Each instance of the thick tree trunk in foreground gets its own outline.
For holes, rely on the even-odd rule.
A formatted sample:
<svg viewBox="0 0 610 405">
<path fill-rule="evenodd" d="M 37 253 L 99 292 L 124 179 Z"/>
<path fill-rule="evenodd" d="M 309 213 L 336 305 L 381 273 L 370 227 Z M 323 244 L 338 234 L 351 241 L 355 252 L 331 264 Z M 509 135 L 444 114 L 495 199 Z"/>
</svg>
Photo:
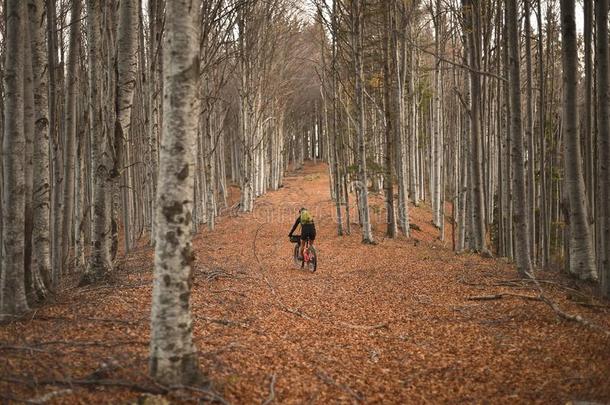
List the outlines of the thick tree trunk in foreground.
<svg viewBox="0 0 610 405">
<path fill-rule="evenodd" d="M 34 99 L 35 117 L 33 162 L 34 166 L 33 199 L 33 241 L 32 252 L 35 262 L 31 270 L 33 292 L 38 299 L 44 299 L 51 284 L 50 208 L 49 138 L 48 99 L 48 69 L 45 40 L 45 29 L 46 19 L 44 11 L 44 0 L 29 0 L 28 4 L 34 81 Z"/>
<path fill-rule="evenodd" d="M 24 55 L 23 30 L 25 22 L 25 4 L 20 0 L 6 0 L 6 59 L 4 77 L 5 103 L 5 131 L 3 139 L 3 190 L 2 269 L 0 280 L 0 319 L 8 318 L 22 314 L 28 310 L 24 280 L 24 239 L 25 181 L 24 170 L 25 146 L 24 123 Z"/>
<path fill-rule="evenodd" d="M 189 305 L 194 255 L 191 244 L 191 216 L 193 204 L 195 158 L 197 127 L 196 94 L 198 77 L 199 49 L 197 21 L 198 11 L 197 3 L 189 0 L 176 0 L 167 3 L 166 33 L 163 71 L 164 77 L 163 130 L 156 204 L 155 269 L 152 304 L 150 374 L 159 382 L 167 385 L 190 384 L 198 378 L 198 363 L 196 350 L 192 338 L 192 322 Z"/>
<path fill-rule="evenodd" d="M 578 68 L 577 41 L 575 18 L 575 0 L 561 0 L 561 16 L 563 83 L 563 103 L 562 126 L 564 137 L 564 146 L 565 182 L 566 192 L 569 202 L 568 212 L 569 218 L 569 271 L 583 279 L 591 279 L 596 277 L 595 260 L 590 226 L 588 220 L 586 193 L 582 167 L 580 141 L 578 126 L 578 120 L 573 118 L 578 116 L 577 105 Z"/>
<path fill-rule="evenodd" d="M 517 6 L 517 0 L 507 0 L 506 4 L 508 41 L 508 59 L 510 92 L 509 97 L 511 115 L 509 135 L 511 140 L 511 146 L 513 177 L 513 195 L 512 199 L 514 209 L 513 222 L 515 238 L 515 259 L 520 275 L 531 271 L 530 237 L 528 220 L 524 164 L 523 141 L 520 97 L 521 93 L 520 67 L 519 60 L 519 44 Z"/>
</svg>

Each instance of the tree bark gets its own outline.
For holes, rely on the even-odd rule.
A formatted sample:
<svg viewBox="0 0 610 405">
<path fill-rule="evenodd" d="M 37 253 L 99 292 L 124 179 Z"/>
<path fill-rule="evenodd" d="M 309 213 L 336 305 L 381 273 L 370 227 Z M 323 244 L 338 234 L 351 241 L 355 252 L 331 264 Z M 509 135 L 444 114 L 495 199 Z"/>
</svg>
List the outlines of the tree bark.
<svg viewBox="0 0 610 405">
<path fill-rule="evenodd" d="M 138 29 L 139 25 L 138 14 L 138 0 L 121 0 L 119 12 L 117 61 L 118 71 L 116 95 L 116 115 L 117 119 L 115 141 L 117 154 L 115 162 L 115 169 L 120 177 L 121 209 L 122 207 L 125 253 L 130 252 L 131 232 L 130 226 L 131 218 L 129 191 L 131 187 L 129 179 L 129 149 L 131 141 L 131 118 L 136 78 Z"/>
<path fill-rule="evenodd" d="M 392 8 L 388 1 L 383 2 L 384 10 L 385 26 L 383 29 L 383 44 L 384 54 L 383 58 L 385 119 L 386 123 L 385 128 L 384 174 L 383 184 L 384 186 L 387 215 L 387 236 L 393 239 L 396 235 L 396 219 L 394 203 L 394 196 L 393 183 L 394 179 L 393 172 L 394 162 L 393 157 L 395 156 L 394 145 L 396 118 L 395 98 L 392 91 L 393 87 L 392 83 L 393 77 L 391 66 L 391 39 L 390 32 L 393 28 L 392 23 Z"/>
<path fill-rule="evenodd" d="M 198 7 L 189 0 L 167 2 L 166 34 L 164 42 L 163 68 L 164 80 L 163 126 L 156 208 L 155 261 L 155 270 L 152 307 L 150 369 L 151 376 L 161 383 L 166 385 L 191 384 L 199 378 L 197 354 L 192 337 L 192 322 L 189 305 L 190 292 L 192 284 L 192 263 L 194 259 L 191 242 L 191 226 L 194 185 L 194 175 L 197 126 L 197 82 L 199 75 Z"/>
<path fill-rule="evenodd" d="M 363 64 L 362 56 L 363 46 L 363 35 L 362 31 L 363 27 L 363 0 L 354 0 L 352 3 L 352 36 L 353 58 L 355 81 L 355 96 L 357 117 L 358 145 L 358 170 L 359 178 L 358 193 L 362 227 L 362 239 L 363 243 L 374 243 L 370 218 L 368 195 L 368 186 L 367 165 L 366 142 L 365 126 Z"/>
<path fill-rule="evenodd" d="M 465 29 L 467 33 L 468 49 L 468 55 L 470 71 L 470 174 L 470 210 L 472 227 L 470 232 L 472 245 L 475 250 L 482 253 L 488 252 L 486 245 L 485 216 L 485 206 L 483 184 L 482 161 L 482 148 L 480 110 L 480 81 L 479 70 L 478 29 L 475 24 L 474 13 L 474 2 L 470 0 L 462 0 L 465 20 Z"/>
<path fill-rule="evenodd" d="M 73 210 L 75 198 L 75 175 L 76 153 L 77 121 L 77 100 L 80 95 L 79 86 L 80 33 L 81 29 L 80 24 L 80 18 L 82 5 L 80 0 L 72 0 L 71 14 L 72 24 L 70 30 L 70 47 L 68 59 L 67 80 L 67 97 L 65 113 L 66 121 L 64 158 L 63 193 L 63 208 L 64 212 L 62 224 L 62 263 L 67 266 L 70 249 L 74 241 L 73 216 Z"/>
<path fill-rule="evenodd" d="M 528 216 L 526 208 L 527 198 L 525 179 L 522 126 L 520 93 L 521 94 L 519 38 L 518 33 L 518 25 L 517 0 L 506 0 L 506 8 L 508 39 L 508 59 L 510 92 L 509 99 L 511 112 L 510 131 L 513 178 L 513 206 L 514 212 L 513 221 L 515 240 L 515 259 L 519 272 L 524 275 L 531 271 L 530 239 Z"/>
<path fill-rule="evenodd" d="M 569 218 L 569 271 L 582 279 L 592 279 L 596 277 L 596 269 L 592 237 L 588 218 L 586 194 L 581 157 L 581 146 L 578 128 L 578 120 L 573 118 L 578 116 L 577 100 L 578 96 L 578 57 L 577 38 L 575 18 L 575 0 L 561 0 L 561 14 L 563 85 L 563 105 L 562 124 L 564 143 L 565 189 L 569 202 L 568 212 Z"/>
<path fill-rule="evenodd" d="M 32 254 L 35 259 L 35 266 L 31 268 L 33 293 L 40 300 L 45 299 L 51 286 L 50 218 L 50 188 L 49 153 L 48 84 L 48 67 L 45 43 L 45 28 L 46 20 L 44 11 L 44 0 L 28 0 L 29 24 L 31 39 L 32 59 L 34 83 L 34 102 L 35 116 L 33 161 L 34 165 L 33 200 L 33 227 Z"/>
<path fill-rule="evenodd" d="M 595 4 L 596 34 L 596 39 L 597 101 L 598 157 L 598 176 L 599 180 L 598 187 L 599 202 L 597 219 L 599 223 L 601 246 L 600 256 L 602 263 L 600 267 L 601 289 L 603 295 L 610 297 L 610 119 L 609 68 L 609 50 L 607 25 L 608 21 L 608 0 L 597 0 Z"/>
<path fill-rule="evenodd" d="M 97 0 L 87 0 L 87 23 L 88 57 L 90 72 L 90 105 L 92 122 L 91 135 L 91 155 L 93 183 L 92 198 L 92 243 L 89 263 L 81 280 L 81 284 L 93 283 L 104 279 L 112 270 L 111 244 L 112 211 L 113 169 L 114 165 L 112 153 L 109 149 L 113 144 L 115 121 L 112 116 L 114 112 L 113 104 L 108 105 L 108 83 L 104 79 L 109 68 L 106 64 L 107 60 L 107 45 L 104 41 L 107 24 L 105 18 L 107 14 L 104 9 L 109 6 L 105 1 Z"/>
<path fill-rule="evenodd" d="M 3 163 L 4 187 L 2 240 L 3 244 L 2 271 L 0 278 L 0 319 L 6 319 L 23 314 L 28 308 L 25 291 L 24 274 L 25 179 L 24 172 L 25 147 L 24 118 L 24 46 L 22 33 L 25 26 L 26 14 L 25 3 L 20 0 L 6 0 L 6 59 L 4 75 L 4 85 L 6 101 L 5 108 L 5 130 L 3 140 Z"/>
</svg>

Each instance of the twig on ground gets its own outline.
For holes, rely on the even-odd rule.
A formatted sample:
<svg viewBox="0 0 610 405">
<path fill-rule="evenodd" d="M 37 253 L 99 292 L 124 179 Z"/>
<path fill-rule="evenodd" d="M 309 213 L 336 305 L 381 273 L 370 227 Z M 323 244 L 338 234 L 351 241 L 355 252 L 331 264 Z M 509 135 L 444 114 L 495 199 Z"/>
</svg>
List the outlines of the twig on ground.
<svg viewBox="0 0 610 405">
<path fill-rule="evenodd" d="M 388 323 L 383 323 L 375 325 L 356 325 L 344 322 L 339 322 L 339 324 L 345 327 L 353 329 L 362 330 L 369 330 L 384 329 L 388 329 L 389 327 Z"/>
<path fill-rule="evenodd" d="M 328 384 L 336 387 L 350 395 L 359 402 L 361 402 L 365 399 L 361 395 L 352 389 L 348 386 L 344 384 L 340 384 L 335 381 L 329 376 L 321 371 L 317 371 L 315 375 L 324 382 Z"/>
<path fill-rule="evenodd" d="M 51 400 L 56 397 L 63 395 L 68 395 L 74 392 L 70 389 L 62 389 L 60 390 L 52 391 L 48 393 L 33 399 L 28 400 L 27 402 L 33 404 L 42 404 L 47 402 Z"/>
<path fill-rule="evenodd" d="M 102 342 L 80 341 L 72 341 L 57 340 L 53 341 L 48 341 L 38 342 L 33 345 L 35 346 L 58 345 L 74 346 L 87 347 L 91 346 L 96 347 L 114 347 L 124 345 L 149 345 L 149 342 L 144 341 L 132 340 L 109 342 Z"/>
<path fill-rule="evenodd" d="M 308 320 L 313 320 L 308 315 L 297 309 L 292 308 L 285 305 L 279 297 L 275 289 L 264 273 L 262 273 L 263 278 L 269 287 L 277 303 L 281 309 L 285 311 L 293 314 Z"/>
<path fill-rule="evenodd" d="M 0 345 L 0 350 L 7 350 L 20 351 L 41 352 L 46 352 L 46 350 L 37 348 L 30 346 L 9 345 Z"/>
<path fill-rule="evenodd" d="M 177 385 L 164 388 L 169 392 L 176 390 L 182 390 L 191 391 L 196 393 L 203 394 L 206 398 L 208 400 L 226 405 L 230 404 L 226 400 L 219 395 L 210 390 L 196 387 L 192 386 Z"/>
<path fill-rule="evenodd" d="M 267 399 L 261 404 L 263 405 L 268 405 L 274 402 L 275 400 L 275 389 L 276 377 L 276 373 L 271 374 L 271 380 L 270 384 L 269 395 Z"/>
<path fill-rule="evenodd" d="M 236 321 L 227 319 L 220 319 L 212 318 L 204 316 L 198 316 L 196 317 L 209 322 L 215 323 L 227 326 L 237 326 L 245 328 L 248 328 L 248 324 L 245 322 Z"/>
<path fill-rule="evenodd" d="M 32 318 L 32 320 L 39 320 L 43 321 L 50 320 L 63 320 L 73 322 L 85 321 L 107 323 L 118 323 L 131 325 L 136 324 L 145 320 L 148 320 L 148 318 L 143 318 L 135 320 L 129 320 L 117 318 L 108 318 L 86 317 L 79 317 L 57 316 L 42 315 L 35 318 Z"/>
</svg>

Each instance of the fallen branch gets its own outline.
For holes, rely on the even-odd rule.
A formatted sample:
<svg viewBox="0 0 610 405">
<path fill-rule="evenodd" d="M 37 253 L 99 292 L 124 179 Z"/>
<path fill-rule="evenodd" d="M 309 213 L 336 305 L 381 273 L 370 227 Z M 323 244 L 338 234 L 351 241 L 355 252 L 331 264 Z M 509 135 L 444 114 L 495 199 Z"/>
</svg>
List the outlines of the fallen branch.
<svg viewBox="0 0 610 405">
<path fill-rule="evenodd" d="M 69 341 L 57 340 L 55 341 L 47 341 L 35 343 L 32 345 L 36 346 L 59 345 L 73 346 L 82 347 L 107 347 L 107 348 L 125 345 L 134 345 L 134 344 L 146 346 L 150 343 L 145 341 L 132 340 L 109 342 L 100 342 L 78 341 Z"/>
<path fill-rule="evenodd" d="M 0 350 L 7 350 L 20 351 L 41 352 L 47 352 L 46 350 L 37 348 L 30 346 L 7 345 L 2 345 L 1 347 L 0 345 Z"/>
<path fill-rule="evenodd" d="M 339 322 L 339 324 L 345 327 L 358 330 L 371 330 L 384 329 L 388 329 L 389 327 L 388 323 L 384 323 L 375 325 L 367 326 L 369 325 L 357 325 L 351 324 L 344 322 Z"/>
<path fill-rule="evenodd" d="M 509 293 L 499 293 L 499 294 L 480 296 L 472 296 L 467 298 L 467 300 L 476 301 L 486 301 L 497 300 L 501 299 L 505 297 L 513 297 L 520 298 L 528 300 L 537 301 L 542 301 L 540 297 L 519 294 Z"/>
<path fill-rule="evenodd" d="M 166 386 L 156 383 L 153 385 L 144 385 L 123 380 L 105 379 L 37 379 L 33 381 L 19 379 L 12 377 L 0 377 L 0 380 L 24 385 L 33 388 L 39 385 L 71 386 L 100 386 L 122 388 L 140 392 L 161 395 L 167 394 L 177 390 L 185 390 L 203 394 L 210 400 L 227 405 L 227 401 L 215 393 L 209 390 L 192 386 L 177 385 L 173 386 Z"/>
<path fill-rule="evenodd" d="M 271 377 L 270 388 L 269 396 L 268 397 L 262 404 L 263 405 L 268 405 L 272 403 L 275 399 L 275 389 L 276 377 L 276 373 L 273 373 Z"/>
<path fill-rule="evenodd" d="M 608 337 L 610 337 L 610 331 L 583 318 L 579 315 L 575 315 L 567 313 L 560 309 L 557 304 L 548 298 L 544 293 L 540 284 L 533 275 L 528 272 L 526 272 L 527 277 L 531 279 L 535 284 L 539 292 L 540 300 L 547 304 L 559 317 L 564 319 L 570 321 L 576 322 L 595 330 L 603 333 Z"/>
<path fill-rule="evenodd" d="M 163 387 L 147 386 L 122 380 L 100 379 L 37 379 L 34 381 L 24 380 L 12 377 L 0 377 L 1 380 L 13 383 L 25 385 L 32 388 L 39 385 L 74 386 L 103 386 L 124 388 L 140 392 L 156 394 L 165 394 L 168 390 Z"/>
</svg>

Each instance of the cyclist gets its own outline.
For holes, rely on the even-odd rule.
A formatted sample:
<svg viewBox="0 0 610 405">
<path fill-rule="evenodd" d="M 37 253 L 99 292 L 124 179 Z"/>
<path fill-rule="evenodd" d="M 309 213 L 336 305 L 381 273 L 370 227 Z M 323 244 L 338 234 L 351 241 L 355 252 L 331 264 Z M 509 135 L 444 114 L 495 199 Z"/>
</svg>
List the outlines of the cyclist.
<svg viewBox="0 0 610 405">
<path fill-rule="evenodd" d="M 299 224 L 301 225 L 301 239 L 300 244 L 299 255 L 298 259 L 303 261 L 303 253 L 306 241 L 310 240 L 312 246 L 316 235 L 316 231 L 314 222 L 313 217 L 306 208 L 302 207 L 299 211 L 299 215 L 296 220 L 289 234 L 291 238 L 293 233 Z"/>
</svg>

